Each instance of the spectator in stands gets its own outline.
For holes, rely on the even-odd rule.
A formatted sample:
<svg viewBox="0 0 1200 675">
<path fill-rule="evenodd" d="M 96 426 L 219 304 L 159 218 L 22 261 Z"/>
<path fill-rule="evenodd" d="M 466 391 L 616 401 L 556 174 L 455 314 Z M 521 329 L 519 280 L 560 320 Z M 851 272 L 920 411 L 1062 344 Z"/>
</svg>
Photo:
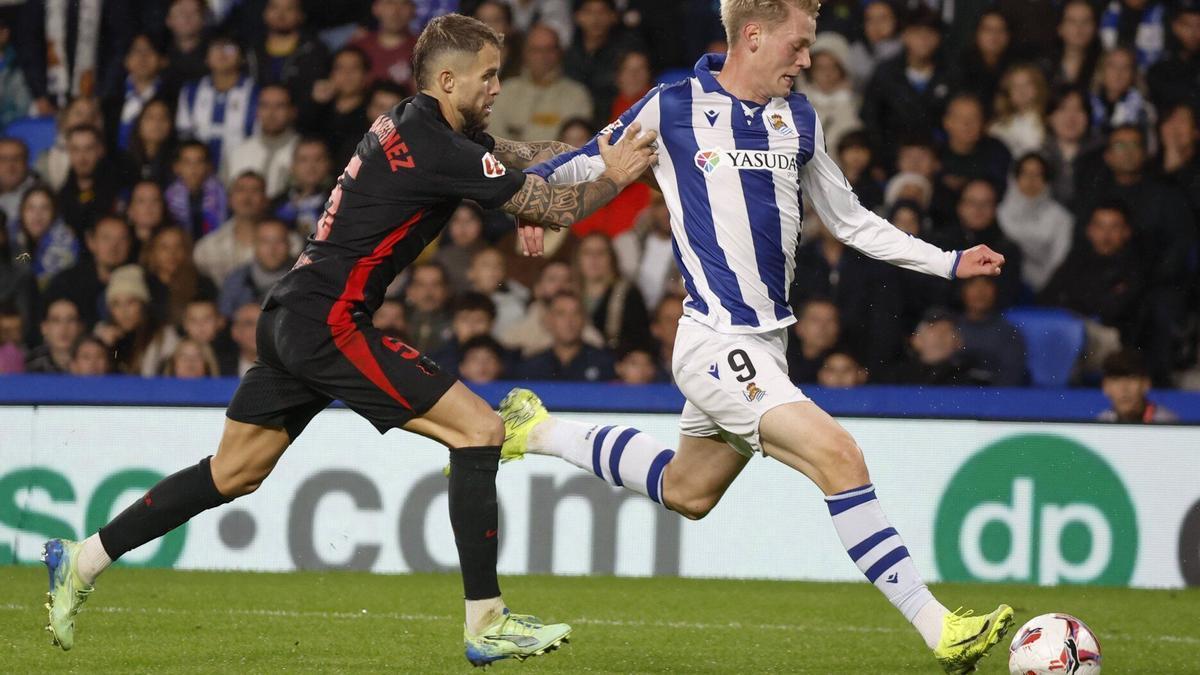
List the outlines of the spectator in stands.
<svg viewBox="0 0 1200 675">
<path fill-rule="evenodd" d="M 865 384 L 868 379 L 868 372 L 849 352 L 836 350 L 826 356 L 817 374 L 817 384 L 822 387 L 833 388 L 852 388 Z"/>
<path fill-rule="evenodd" d="M 14 304 L 0 305 L 0 376 L 10 374 L 18 374 L 24 372 L 26 357 L 24 347 L 24 330 L 21 314 Z"/>
<path fill-rule="evenodd" d="M 1102 382 L 1102 391 L 1112 406 L 1098 415 L 1097 420 L 1105 422 L 1130 423 L 1173 423 L 1178 421 L 1177 415 L 1172 411 L 1151 401 L 1147 396 L 1151 387 L 1151 378 L 1148 370 L 1136 352 L 1125 349 L 1108 357 L 1104 362 L 1104 376 Z"/>
<path fill-rule="evenodd" d="M 408 30 L 416 9 L 412 0 L 373 0 L 372 13 L 378 23 L 377 30 L 363 31 L 348 43 L 361 50 L 368 56 L 371 66 L 369 77 L 373 82 L 389 81 L 398 85 L 407 93 L 415 93 L 416 89 L 411 65 L 413 48 L 417 37 Z"/>
<path fill-rule="evenodd" d="M 1019 247 L 1022 253 L 1020 275 L 1024 284 L 1035 292 L 1040 291 L 1069 253 L 1075 234 L 1073 217 L 1063 206 L 1054 200 L 1049 191 L 1049 164 L 1039 154 L 1029 153 L 1019 158 L 1014 164 L 1014 174 L 996 214 L 1001 231 Z"/>
<path fill-rule="evenodd" d="M 5 94 L 0 100 L 0 130 L 14 120 L 25 117 L 29 112 L 32 101 L 32 96 L 19 63 L 16 50 L 11 41 L 12 32 L 8 17 L 0 16 L 0 90 Z"/>
<path fill-rule="evenodd" d="M 156 181 L 144 180 L 135 184 L 132 188 L 126 213 L 126 217 L 133 231 L 133 258 L 140 259 L 141 254 L 154 232 L 161 228 L 175 225 L 169 218 L 161 186 Z"/>
<path fill-rule="evenodd" d="M 165 24 L 169 32 L 170 44 L 167 50 L 167 66 L 163 76 L 169 87 L 176 89 L 181 88 L 185 83 L 200 79 L 207 74 L 208 68 L 206 64 L 207 42 L 205 34 L 207 9 L 204 0 L 172 0 L 166 15 Z"/>
<path fill-rule="evenodd" d="M 1155 162 L 1156 168 L 1166 181 L 1179 187 L 1188 198 L 1192 208 L 1194 222 L 1200 223 L 1200 152 L 1197 147 L 1200 142 L 1200 130 L 1197 125 L 1197 111 L 1186 104 L 1178 104 L 1166 110 L 1159 125 L 1161 145 L 1159 156 Z"/>
<path fill-rule="evenodd" d="M 998 0 L 996 6 L 1008 20 L 1011 37 L 1011 49 L 1015 58 L 1030 60 L 1052 52 L 1057 42 L 1056 27 L 1061 0 Z"/>
<path fill-rule="evenodd" d="M 614 368 L 618 381 L 628 385 L 643 385 L 661 381 L 667 381 L 665 374 L 659 371 L 650 352 L 643 349 L 631 349 L 622 353 L 616 361 Z"/>
<path fill-rule="evenodd" d="M 405 290 L 407 326 L 410 343 L 421 353 L 432 353 L 442 347 L 451 336 L 451 315 L 449 310 L 450 296 L 449 280 L 445 270 L 440 264 L 430 262 L 413 265 L 410 280 Z"/>
<path fill-rule="evenodd" d="M 1155 104 L 1163 108 L 1184 102 L 1195 108 L 1200 106 L 1200 3 L 1193 0 L 1182 0 L 1176 4 L 1170 23 L 1170 30 L 1174 40 L 1166 56 L 1150 68 L 1147 78 L 1151 94 Z"/>
<path fill-rule="evenodd" d="M 197 299 L 189 302 L 186 306 L 181 324 L 182 337 L 205 345 L 212 349 L 217 360 L 219 374 L 233 376 L 237 375 L 237 348 L 226 330 L 227 322 L 219 311 L 214 299 Z"/>
<path fill-rule="evenodd" d="M 97 219 L 114 211 L 122 188 L 116 168 L 105 159 L 105 152 L 102 135 L 95 127 L 82 125 L 70 129 L 67 134 L 67 144 L 70 166 L 68 177 L 58 194 L 57 204 L 64 221 L 79 235 L 91 227 Z"/>
<path fill-rule="evenodd" d="M 483 335 L 475 337 L 463 344 L 461 361 L 458 370 L 458 374 L 461 379 L 472 384 L 486 384 L 501 378 L 504 372 L 504 349 L 495 339 L 489 336 Z"/>
<path fill-rule="evenodd" d="M 673 253 L 670 214 L 660 193 L 654 192 L 651 196 L 649 205 L 638 218 L 633 227 L 617 236 L 613 243 L 620 272 L 623 277 L 636 283 L 647 307 L 655 306 L 668 290 L 672 278 L 678 275 Z"/>
<path fill-rule="evenodd" d="M 179 342 L 174 351 L 164 365 L 163 372 L 164 376 L 182 379 L 193 379 L 219 376 L 219 369 L 215 355 L 209 345 L 185 338 Z"/>
<path fill-rule="evenodd" d="M 861 117 L 872 138 L 874 149 L 885 164 L 890 164 L 895 156 L 890 140 L 918 131 L 932 128 L 944 108 L 946 97 L 950 93 L 948 75 L 937 58 L 941 32 L 941 24 L 936 15 L 924 5 L 919 5 L 908 18 L 902 33 L 903 53 L 879 64 L 865 90 Z"/>
<path fill-rule="evenodd" d="M 169 226 L 154 231 L 141 253 L 140 263 L 147 273 L 147 283 L 152 301 L 151 306 L 159 320 L 171 325 L 176 325 L 182 320 L 187 304 L 196 299 L 216 299 L 217 291 L 214 282 L 198 271 L 193 261 L 193 247 L 190 238 L 181 228 Z"/>
<path fill-rule="evenodd" d="M 837 161 L 852 189 L 863 206 L 869 209 L 879 208 L 883 201 L 883 189 L 870 170 L 873 163 L 873 153 L 870 143 L 870 138 L 865 131 L 858 129 L 844 134 L 836 147 Z"/>
<path fill-rule="evenodd" d="M 236 367 L 232 373 L 241 378 L 257 359 L 256 327 L 261 313 L 261 306 L 257 303 L 248 303 L 238 308 L 234 313 L 231 325 L 231 336 L 237 348 L 237 356 Z"/>
<path fill-rule="evenodd" d="M 258 92 L 257 81 L 243 73 L 243 59 L 240 45 L 230 37 L 217 36 L 208 43 L 206 60 L 210 73 L 198 80 L 187 83 L 181 88 L 177 108 L 176 129 L 181 138 L 201 141 L 208 146 L 212 165 L 219 168 L 223 152 L 237 146 L 252 133 L 256 116 L 255 108 Z"/>
<path fill-rule="evenodd" d="M 488 246 L 483 237 L 482 209 L 474 201 L 464 201 L 457 208 L 446 226 L 433 259 L 441 264 L 448 274 L 451 294 L 456 295 L 469 289 L 470 283 L 468 278 L 470 263 L 476 253 Z"/>
<path fill-rule="evenodd" d="M 273 84 L 282 84 L 290 90 L 294 100 L 304 100 L 309 96 L 315 82 L 327 73 L 329 66 L 329 54 L 323 42 L 305 26 L 305 12 L 301 0 L 266 0 L 262 15 L 265 33 L 260 41 L 248 50 L 249 76 L 260 85 Z"/>
<path fill-rule="evenodd" d="M 927 210 L 934 204 L 935 188 L 933 184 L 921 174 L 906 172 L 900 172 L 890 178 L 883 191 L 883 200 L 880 206 L 884 209 L 890 209 L 897 203 L 904 200 L 916 202 L 922 210 Z"/>
<path fill-rule="evenodd" d="M 197 267 L 208 276 L 221 288 L 233 270 L 250 262 L 254 258 L 256 225 L 264 218 L 267 202 L 265 191 L 265 182 L 261 175 L 251 172 L 244 172 L 235 179 L 231 186 L 229 203 L 232 216 L 219 228 L 199 240 L 196 245 L 194 256 Z M 300 255 L 304 243 L 295 232 L 289 232 L 288 237 L 289 244 L 288 255 L 294 258 Z"/>
<path fill-rule="evenodd" d="M 121 158 L 122 170 L 133 180 L 152 180 L 165 188 L 174 178 L 172 165 L 176 151 L 176 141 L 170 105 L 166 100 L 156 98 L 148 101 L 143 105 L 132 127 L 128 148 Z"/>
<path fill-rule="evenodd" d="M 290 167 L 291 174 L 287 190 L 271 204 L 271 212 L 278 218 L 291 225 L 302 238 L 314 233 L 328 197 L 332 181 L 332 165 L 328 148 L 323 140 L 313 137 L 305 137 L 296 143 Z"/>
<path fill-rule="evenodd" d="M 896 158 L 896 171 L 902 173 L 914 173 L 926 179 L 932 183 L 936 180 L 940 167 L 937 149 L 928 133 L 917 133 L 901 139 L 898 144 Z"/>
<path fill-rule="evenodd" d="M 820 33 L 810 49 L 811 63 L 797 89 L 807 96 L 821 122 L 827 147 L 838 148 L 840 141 L 845 134 L 862 126 L 858 113 L 861 101 L 859 96 L 854 90 L 848 71 L 849 45 L 844 37 L 832 31 Z"/>
<path fill-rule="evenodd" d="M 562 291 L 573 291 L 571 268 L 568 263 L 561 261 L 551 261 L 543 267 L 532 289 L 532 299 L 521 320 L 502 333 L 497 339 L 508 348 L 519 351 L 522 358 L 527 358 L 534 354 L 548 349 L 552 343 L 548 330 L 546 318 L 550 301 Z M 590 321 L 585 323 L 582 339 L 590 346 L 599 347 L 604 346 L 604 337 Z"/>
<path fill-rule="evenodd" d="M 370 89 L 367 98 L 366 114 L 364 120 L 368 126 L 381 115 L 393 108 L 406 97 L 404 90 L 398 85 L 390 81 L 376 81 Z"/>
<path fill-rule="evenodd" d="M 665 295 L 656 305 L 650 329 L 656 344 L 656 349 L 654 353 L 658 370 L 663 373 L 668 382 L 673 378 L 672 370 L 673 352 L 679 321 L 683 314 L 684 295 Z"/>
<path fill-rule="evenodd" d="M 219 305 L 222 314 L 230 316 L 243 304 L 264 301 L 267 292 L 291 269 L 295 259 L 289 252 L 289 232 L 286 224 L 279 220 L 268 218 L 257 223 L 253 232 L 253 257 L 250 262 L 233 270 L 227 277 L 220 290 Z"/>
<path fill-rule="evenodd" d="M 1099 141 L 1091 131 L 1087 97 L 1081 90 L 1071 89 L 1063 92 L 1052 102 L 1048 119 L 1049 134 L 1039 153 L 1048 161 L 1054 199 L 1068 208 L 1076 209 L 1079 190 L 1079 177 L 1088 172 L 1084 164 L 1094 160 L 1094 154 L 1100 146 Z"/>
<path fill-rule="evenodd" d="M 799 248 L 796 258 L 796 273 L 791 296 L 798 303 L 813 297 L 831 298 L 838 307 L 842 335 L 846 346 L 863 359 L 868 368 L 877 369 L 893 361 L 900 355 L 905 334 L 902 317 L 903 299 L 897 268 L 869 258 L 839 241 L 830 233 L 811 208 L 806 207 L 806 236 L 810 231 L 813 237 Z"/>
<path fill-rule="evenodd" d="M 1118 46 L 1101 57 L 1090 100 L 1092 126 L 1107 134 L 1120 126 L 1134 125 L 1146 132 L 1153 128 L 1156 116 L 1154 107 L 1139 80 L 1135 50 Z"/>
<path fill-rule="evenodd" d="M 179 338 L 172 327 L 163 325 L 155 318 L 150 306 L 151 299 L 142 269 L 136 265 L 125 265 L 114 270 L 104 292 L 109 318 L 97 325 L 94 332 L 116 355 L 117 369 L 124 373 L 150 377 L 158 374 L 164 361 L 174 350 Z"/>
<path fill-rule="evenodd" d="M 593 104 L 591 119 L 608 121 L 617 94 L 616 75 L 619 61 L 623 54 L 640 47 L 640 42 L 635 35 L 621 28 L 614 0 L 582 0 L 577 2 L 574 14 L 575 38 L 564 55 L 563 64 L 566 75 L 585 86 L 592 96 Z"/>
<path fill-rule="evenodd" d="M 1013 65 L 1007 70 L 1001 80 L 995 103 L 995 118 L 988 130 L 990 135 L 1002 141 L 1013 157 L 1036 150 L 1043 145 L 1046 135 L 1045 117 L 1048 100 L 1048 90 L 1042 71 L 1035 65 L 1027 63 Z"/>
<path fill-rule="evenodd" d="M 56 121 L 56 137 L 53 145 L 47 149 L 36 159 L 35 172 L 56 191 L 62 188 L 71 169 L 70 157 L 67 146 L 67 135 L 70 130 L 78 126 L 90 126 L 101 131 L 105 126 L 98 100 L 91 97 L 79 97 L 71 100 L 58 115 Z"/>
<path fill-rule="evenodd" d="M 1102 51 L 1098 37 L 1096 10 L 1091 0 L 1067 0 L 1062 6 L 1057 29 L 1058 43 L 1049 63 L 1049 84 L 1052 91 L 1063 91 L 1067 89 L 1085 89 L 1089 87 Z"/>
<path fill-rule="evenodd" d="M 945 227 L 949 222 L 951 214 L 946 211 L 947 207 L 954 208 L 966 184 L 971 180 L 982 179 L 989 181 L 998 190 L 1006 184 L 1011 156 L 1003 143 L 984 134 L 986 120 L 983 104 L 973 94 L 963 93 L 954 96 L 948 105 L 942 121 L 947 139 L 940 153 L 941 173 L 938 182 L 940 200 L 934 206 L 935 225 Z"/>
<path fill-rule="evenodd" d="M 1165 6 L 1156 0 L 1110 0 L 1100 19 L 1100 40 L 1106 52 L 1111 53 L 1116 49 L 1127 49 L 1135 59 L 1133 65 L 1143 70 L 1151 66 L 1161 58 L 1165 47 Z"/>
<path fill-rule="evenodd" d="M 388 336 L 403 340 L 407 340 L 407 311 L 403 302 L 394 298 L 386 298 L 372 316 L 373 326 Z"/>
<path fill-rule="evenodd" d="M 627 110 L 643 98 L 654 84 L 652 67 L 647 53 L 637 49 L 630 49 L 623 54 L 618 61 L 615 76 L 616 95 L 605 115 L 597 116 L 596 121 L 608 122 L 618 118 L 620 114 Z"/>
<path fill-rule="evenodd" d="M 32 93 L 37 114 L 48 115 L 66 105 L 69 100 L 83 96 L 95 97 L 113 89 L 120 82 L 122 57 L 129 43 L 134 23 L 129 2 L 86 2 L 64 3 L 28 2 L 21 7 L 19 59 L 27 83 Z"/>
<path fill-rule="evenodd" d="M 52 278 L 44 294 L 44 302 L 49 303 L 59 298 L 69 298 L 78 308 L 86 327 L 90 330 L 100 318 L 105 301 L 105 289 L 109 282 L 113 271 L 127 262 L 130 254 L 132 236 L 129 225 L 119 216 L 103 216 L 84 236 L 85 245 L 91 255 L 81 258 L 77 263 Z"/>
<path fill-rule="evenodd" d="M 527 380 L 549 380 L 602 382 L 616 379 L 612 355 L 606 350 L 593 347 L 583 342 L 583 330 L 586 320 L 583 302 L 579 296 L 569 291 L 561 291 L 550 301 L 546 316 L 546 325 L 552 340 L 551 348 L 533 356 L 521 364 L 518 370 L 519 378 Z"/>
<path fill-rule="evenodd" d="M 292 102 L 290 91 L 282 85 L 267 85 L 260 90 L 257 107 L 257 131 L 227 153 L 221 167 L 220 178 L 222 183 L 228 183 L 231 178 L 247 171 L 252 171 L 264 176 L 267 181 L 267 198 L 274 199 L 285 191 L 291 171 L 291 163 L 299 137 L 294 127 L 296 112 Z"/>
<path fill-rule="evenodd" d="M 492 334 L 497 337 L 504 334 L 508 329 L 522 320 L 529 298 L 529 291 L 523 286 L 507 279 L 504 257 L 492 247 L 484 247 L 473 255 L 468 272 L 469 290 L 486 295 L 492 301 L 496 311 Z"/>
<path fill-rule="evenodd" d="M 959 291 L 964 313 L 958 318 L 957 326 L 962 342 L 966 361 L 971 364 L 972 378 L 991 386 L 1022 386 L 1026 380 L 1024 341 L 1016 327 L 1001 316 L 997 309 L 997 281 L 991 277 L 976 277 L 959 282 Z"/>
<path fill-rule="evenodd" d="M 564 121 L 574 117 L 590 118 L 593 114 L 592 99 L 585 86 L 566 77 L 562 71 L 562 44 L 556 31 L 540 23 L 527 33 L 523 50 L 523 67 L 520 75 L 503 82 L 492 113 L 489 129 L 499 136 L 520 141 L 542 140 L 554 137 Z"/>
<path fill-rule="evenodd" d="M 840 330 L 837 306 L 827 298 L 813 297 L 804 302 L 797 313 L 797 321 L 791 327 L 791 337 L 787 346 L 788 373 L 791 380 L 798 384 L 815 382 L 819 371 L 826 357 L 838 344 Z"/>
<path fill-rule="evenodd" d="M 112 352 L 105 343 L 95 336 L 90 334 L 83 334 L 75 343 L 72 349 L 69 367 L 69 374 L 76 376 L 100 376 L 112 373 L 115 369 Z"/>
<path fill-rule="evenodd" d="M 471 339 L 482 336 L 491 336 L 496 315 L 496 307 L 487 296 L 476 292 L 467 292 L 458 296 L 454 303 L 451 324 L 451 334 L 441 347 L 428 355 L 443 369 L 452 374 L 457 373 L 464 351 L 464 347 Z"/>
<path fill-rule="evenodd" d="M 333 164 L 339 168 L 346 165 L 366 130 L 363 123 L 366 113 L 370 66 L 367 55 L 360 49 L 353 47 L 344 47 L 334 55 L 328 78 L 317 81 L 312 87 L 311 104 L 302 107 L 300 127 L 307 133 L 321 136 L 327 139 L 333 152 Z"/>
<path fill-rule="evenodd" d="M 146 104 L 156 98 L 171 99 L 178 91 L 167 91 L 160 76 L 167 63 L 158 44 L 146 33 L 140 33 L 133 38 L 124 56 L 124 68 L 127 73 L 121 87 L 102 98 L 102 112 L 107 124 L 107 146 L 114 154 L 128 149 L 138 117 Z"/>
<path fill-rule="evenodd" d="M 20 206 L 18 251 L 28 256 L 31 267 L 40 288 L 45 288 L 51 277 L 75 264 L 80 254 L 80 243 L 74 232 L 58 216 L 54 198 L 49 189 L 43 186 L 35 186 L 26 192 Z"/>
<path fill-rule="evenodd" d="M 997 280 L 999 285 L 998 305 L 1002 308 L 1010 307 L 1019 299 L 1021 291 L 1021 280 L 1024 263 L 1021 249 L 1005 235 L 996 220 L 996 191 L 990 180 L 974 179 L 967 183 L 962 191 L 957 208 L 958 224 L 955 228 L 943 230 L 933 237 L 933 242 L 947 250 L 965 250 L 979 244 L 985 244 L 1005 257 L 1005 263 Z"/>
<path fill-rule="evenodd" d="M 927 312 L 909 340 L 911 351 L 909 358 L 893 367 L 889 379 L 896 384 L 950 386 L 978 383 L 971 380 L 962 349 L 962 342 L 954 317 L 944 310 L 933 308 Z"/>
<path fill-rule="evenodd" d="M 552 30 L 561 46 L 571 43 L 572 33 L 571 6 L 569 0 L 503 0 L 510 8 L 512 15 L 512 23 L 522 34 L 529 36 L 539 24 Z"/>
<path fill-rule="evenodd" d="M 914 200 L 906 199 L 900 199 L 895 202 L 886 216 L 889 222 L 899 229 L 914 237 L 923 238 L 928 228 L 926 214 L 920 203 Z"/>
<path fill-rule="evenodd" d="M 504 40 L 501 46 L 501 63 L 500 76 L 502 80 L 506 80 L 519 74 L 523 40 L 523 34 L 513 25 L 513 14 L 511 6 L 503 0 L 484 0 L 477 4 L 472 16 L 486 24 L 499 34 L 504 36 Z"/>
<path fill-rule="evenodd" d="M 558 133 L 557 140 L 568 144 L 574 147 L 581 147 L 591 140 L 595 136 L 597 129 L 589 121 L 582 118 L 572 118 L 564 122 Z"/>
<path fill-rule="evenodd" d="M 985 113 L 989 115 L 1002 77 L 1012 62 L 1011 37 L 1007 18 L 996 8 L 990 8 L 982 13 L 978 19 L 971 44 L 952 62 L 958 66 L 953 69 L 952 81 L 955 92 L 971 94 L 983 104 Z"/>
<path fill-rule="evenodd" d="M 0 214 L 4 217 L 10 241 L 15 240 L 18 230 L 20 203 L 25 192 L 35 184 L 36 178 L 28 171 L 28 149 L 22 140 L 12 138 L 0 138 Z"/>
<path fill-rule="evenodd" d="M 209 146 L 199 141 L 184 141 L 177 147 L 173 164 L 173 170 L 177 178 L 165 189 L 164 196 L 171 216 L 196 240 L 219 228 L 225 217 L 227 202 L 226 192 L 220 181 L 214 176 Z"/>
<path fill-rule="evenodd" d="M 59 374 L 67 372 L 70 367 L 72 347 L 83 333 L 83 328 L 78 309 L 70 300 L 63 298 L 49 304 L 40 326 L 42 344 L 30 351 L 25 366 L 25 372 L 34 373 Z"/>
<path fill-rule="evenodd" d="M 652 341 L 648 329 L 649 319 L 642 295 L 635 285 L 620 275 L 615 252 L 612 241 L 602 234 L 594 233 L 584 237 L 579 246 L 574 263 L 574 271 L 581 290 L 580 297 L 593 324 L 604 335 L 606 347 L 614 351 L 637 347 L 648 348 Z"/>
<path fill-rule="evenodd" d="M 1146 284 L 1146 267 L 1131 245 L 1133 234 L 1127 209 L 1120 201 L 1110 200 L 1099 204 L 1086 222 L 1086 239 L 1075 246 L 1038 296 L 1041 303 L 1073 310 L 1082 316 L 1088 329 L 1088 353 L 1104 355 L 1116 350 L 1122 343 L 1133 344 Z M 1094 365 L 1103 361 L 1102 357 L 1091 359 Z"/>
<path fill-rule="evenodd" d="M 863 6 L 862 36 L 852 44 L 848 63 L 856 91 L 864 91 L 878 64 L 894 58 L 900 55 L 904 47 L 898 36 L 898 22 L 895 7 L 886 0 L 868 0 Z"/>
</svg>

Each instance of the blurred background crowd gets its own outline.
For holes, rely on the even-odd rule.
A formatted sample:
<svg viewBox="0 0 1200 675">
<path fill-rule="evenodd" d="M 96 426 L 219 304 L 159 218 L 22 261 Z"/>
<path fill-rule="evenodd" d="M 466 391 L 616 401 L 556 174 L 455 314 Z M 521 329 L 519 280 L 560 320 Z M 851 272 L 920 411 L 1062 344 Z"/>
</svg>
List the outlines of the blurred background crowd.
<svg viewBox="0 0 1200 675">
<path fill-rule="evenodd" d="M 331 187 L 373 118 L 413 93 L 411 52 L 423 23 L 444 12 L 470 13 L 506 35 L 502 85 L 489 130 L 499 137 L 581 144 L 658 83 L 684 79 L 700 54 L 725 50 L 717 0 L 0 0 L 0 332 L 0 371 L 188 377 L 239 376 L 256 359 L 255 325 L 263 295 L 290 268 L 322 212 Z M 1009 259 L 1000 277 L 949 283 L 872 260 L 838 243 L 808 208 L 791 294 L 799 320 L 792 329 L 788 366 L 795 382 L 846 387 L 869 383 L 1017 386 L 1042 383 L 1027 343 L 1030 317 L 1065 329 L 1064 383 L 1097 386 L 1104 375 L 1200 390 L 1197 225 L 1200 214 L 1200 0 L 833 0 L 822 5 L 810 68 L 800 86 L 822 118 L 828 146 L 862 203 L 910 234 L 950 250 L 986 243 Z M 394 283 L 374 322 L 472 383 L 508 379 L 667 382 L 683 292 L 671 250 L 669 215 L 660 195 L 637 184 L 572 230 L 548 234 L 545 258 L 522 258 L 509 217 L 464 203 L 437 242 Z"/>
</svg>

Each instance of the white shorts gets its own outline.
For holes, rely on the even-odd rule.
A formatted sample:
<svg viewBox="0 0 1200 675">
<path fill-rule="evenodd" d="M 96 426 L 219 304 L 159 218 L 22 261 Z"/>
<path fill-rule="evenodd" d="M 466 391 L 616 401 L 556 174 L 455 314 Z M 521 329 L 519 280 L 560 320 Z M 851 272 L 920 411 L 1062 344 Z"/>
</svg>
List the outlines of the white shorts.
<svg viewBox="0 0 1200 675">
<path fill-rule="evenodd" d="M 756 334 L 723 334 L 703 325 L 684 319 L 680 323 L 674 347 L 672 368 L 676 384 L 687 399 L 680 418 L 681 434 L 700 437 L 719 436 L 739 452 L 749 457 L 762 450 L 759 435 L 760 420 L 766 412 L 780 405 L 810 400 L 790 380 L 787 374 L 786 350 L 787 328 Z"/>
</svg>

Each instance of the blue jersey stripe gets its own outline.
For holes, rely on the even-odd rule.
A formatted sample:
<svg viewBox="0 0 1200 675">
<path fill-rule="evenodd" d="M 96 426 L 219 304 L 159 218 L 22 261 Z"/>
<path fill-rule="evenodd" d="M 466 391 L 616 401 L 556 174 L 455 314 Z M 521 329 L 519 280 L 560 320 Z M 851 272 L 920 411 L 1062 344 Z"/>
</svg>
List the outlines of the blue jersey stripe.
<svg viewBox="0 0 1200 675">
<path fill-rule="evenodd" d="M 525 169 L 525 173 L 534 174 L 546 179 L 559 167 L 579 156 L 593 157 L 599 155 L 599 148 L 597 138 L 605 132 L 603 130 L 580 149 L 558 155 L 538 165 Z M 632 123 L 648 102 L 658 94 L 659 88 L 652 89 L 642 98 L 618 117 L 619 124 L 612 131 L 610 143 L 616 143 L 622 136 L 626 127 Z"/>
<path fill-rule="evenodd" d="M 788 305 L 785 275 L 785 255 L 783 250 L 781 217 L 775 193 L 774 172 L 770 169 L 744 169 L 738 172 L 747 209 L 756 262 L 760 279 L 766 287 L 769 299 L 773 302 L 776 319 L 781 320 L 793 315 Z M 736 149 L 770 151 L 770 139 L 763 120 L 764 109 L 760 108 L 748 124 L 740 124 L 743 118 L 740 101 L 733 100 L 730 112 L 731 127 Z"/>
<path fill-rule="evenodd" d="M 673 165 L 683 213 L 684 227 L 692 248 L 699 261 L 709 287 L 730 315 L 732 325 L 759 327 L 757 313 L 743 300 L 737 280 L 718 242 L 705 178 L 693 162 L 699 149 L 692 123 L 692 88 L 690 82 L 660 90 L 661 119 L 660 128 L 661 138 Z"/>
<path fill-rule="evenodd" d="M 683 261 L 676 237 L 672 236 L 671 242 L 674 255 L 677 265 L 683 276 L 684 286 L 689 298 L 685 304 L 706 316 L 709 311 L 708 305 L 704 299 L 697 291 L 691 274 Z"/>
</svg>

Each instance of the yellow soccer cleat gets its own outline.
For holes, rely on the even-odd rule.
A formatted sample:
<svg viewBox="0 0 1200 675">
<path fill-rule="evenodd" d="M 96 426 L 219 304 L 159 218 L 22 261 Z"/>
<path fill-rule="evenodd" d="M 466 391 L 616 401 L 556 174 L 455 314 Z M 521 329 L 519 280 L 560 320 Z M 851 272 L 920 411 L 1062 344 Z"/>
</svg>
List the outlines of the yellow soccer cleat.
<svg viewBox="0 0 1200 675">
<path fill-rule="evenodd" d="M 536 617 L 511 613 L 506 608 L 503 613 L 479 635 L 472 635 L 464 630 L 465 655 L 469 662 L 476 667 L 485 667 L 498 660 L 513 659 L 520 661 L 554 651 L 567 642 L 572 628 L 565 624 L 544 624 Z"/>
<path fill-rule="evenodd" d="M 505 427 L 505 439 L 501 453 L 501 462 L 523 459 L 528 450 L 527 444 L 530 432 L 537 426 L 549 418 L 549 414 L 539 397 L 529 389 L 515 388 L 502 400 L 499 411 Z"/>
<path fill-rule="evenodd" d="M 946 673 L 961 674 L 974 672 L 977 664 L 1005 635 L 1013 624 L 1014 613 L 1011 607 L 1002 604 L 990 614 L 981 616 L 973 616 L 971 611 L 947 613 L 943 620 L 943 628 L 939 644 L 934 650 L 935 657 Z"/>
<path fill-rule="evenodd" d="M 80 543 L 62 539 L 51 539 L 44 544 L 42 559 L 49 572 L 49 590 L 45 607 L 48 612 L 48 623 L 45 629 L 50 633 L 52 643 L 65 651 L 71 649 L 74 644 L 74 619 L 80 608 L 93 590 L 92 586 L 83 582 L 77 571 L 77 558 L 82 547 Z"/>
</svg>

